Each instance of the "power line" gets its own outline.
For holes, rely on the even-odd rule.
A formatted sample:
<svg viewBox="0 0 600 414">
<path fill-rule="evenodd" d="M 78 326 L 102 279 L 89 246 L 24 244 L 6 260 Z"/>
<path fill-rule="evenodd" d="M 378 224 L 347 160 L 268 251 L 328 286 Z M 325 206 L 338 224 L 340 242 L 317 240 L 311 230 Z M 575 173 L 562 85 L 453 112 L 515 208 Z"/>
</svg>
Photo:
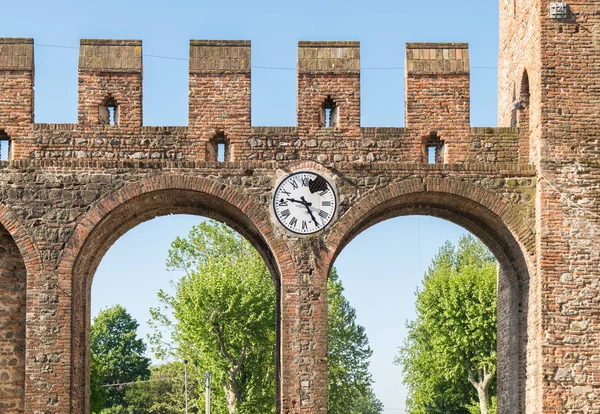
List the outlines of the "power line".
<svg viewBox="0 0 600 414">
<path fill-rule="evenodd" d="M 296 71 L 296 67 L 281 67 L 273 66 L 251 65 L 253 69 L 269 70 L 292 71 Z M 169 56 L 150 54 L 144 54 L 141 56 L 151 58 L 160 59 L 182 61 L 189 61 L 188 58 Z M 362 72 L 371 70 L 375 71 L 396 70 L 404 70 L 405 66 L 392 66 L 388 67 L 361 67 Z M 36 47 L 60 48 L 65 49 L 79 49 L 79 47 L 73 46 L 49 44 L 35 44 Z M 499 69 L 499 66 L 471 66 L 470 69 Z"/>
<path fill-rule="evenodd" d="M 568 195 L 560 190 L 556 185 L 551 182 L 540 172 L 540 177 L 547 182 L 547 183 L 555 192 L 561 196 L 561 200 L 565 200 L 569 204 L 577 209 L 594 217 L 600 218 L 600 214 L 591 211 L 581 206 L 574 201 L 570 199 Z"/>
<path fill-rule="evenodd" d="M 103 387 L 116 387 L 135 384 L 141 383 L 145 383 L 158 382 L 172 380 L 185 378 L 183 376 L 179 376 L 177 377 L 168 377 L 155 379 L 147 380 L 141 380 L 129 382 L 119 383 L 107 384 L 101 386 Z"/>
</svg>

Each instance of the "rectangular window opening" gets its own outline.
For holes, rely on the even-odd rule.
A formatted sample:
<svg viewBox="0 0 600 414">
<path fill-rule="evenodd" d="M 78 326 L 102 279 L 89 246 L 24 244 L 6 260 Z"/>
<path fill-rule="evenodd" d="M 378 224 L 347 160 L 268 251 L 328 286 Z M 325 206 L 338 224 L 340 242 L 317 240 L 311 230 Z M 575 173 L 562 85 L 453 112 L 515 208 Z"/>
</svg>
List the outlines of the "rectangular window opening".
<svg viewBox="0 0 600 414">
<path fill-rule="evenodd" d="M 332 108 L 325 108 L 324 126 L 327 127 L 331 127 L 331 126 Z"/>
<path fill-rule="evenodd" d="M 108 124 L 111 125 L 116 125 L 116 108 L 113 106 L 109 106 L 107 107 L 108 111 Z"/>
<path fill-rule="evenodd" d="M 436 164 L 436 158 L 438 147 L 436 146 L 427 146 L 427 150 L 428 164 Z"/>
<path fill-rule="evenodd" d="M 0 161 L 9 161 L 11 157 L 11 143 L 10 139 L 4 130 L 0 129 Z"/>
<path fill-rule="evenodd" d="M 217 143 L 217 161 L 220 162 L 225 162 L 225 151 L 226 153 L 225 143 Z"/>
</svg>

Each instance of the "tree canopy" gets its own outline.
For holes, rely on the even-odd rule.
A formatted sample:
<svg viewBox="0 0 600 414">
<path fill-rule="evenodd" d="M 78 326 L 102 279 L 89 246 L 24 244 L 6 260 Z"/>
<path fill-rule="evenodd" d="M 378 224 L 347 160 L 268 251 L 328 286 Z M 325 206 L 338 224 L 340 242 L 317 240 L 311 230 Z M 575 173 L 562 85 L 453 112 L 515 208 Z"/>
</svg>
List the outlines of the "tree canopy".
<svg viewBox="0 0 600 414">
<path fill-rule="evenodd" d="M 168 254 L 168 267 L 172 270 L 183 270 L 184 276 L 176 283 L 176 292 L 172 295 L 160 290 L 159 297 L 163 307 L 151 310 L 154 326 L 169 328 L 171 337 L 165 339 L 159 330 L 153 338 L 155 349 L 163 355 L 169 351 L 162 344 L 171 340 L 176 346 L 179 358 L 191 361 L 202 371 L 210 370 L 218 387 L 213 387 L 213 399 L 215 406 L 227 407 L 229 413 L 243 412 L 261 414 L 275 411 L 275 358 L 276 294 L 271 277 L 260 255 L 246 240 L 225 225 L 212 221 L 207 221 L 193 227 L 187 238 L 177 238 L 172 244 Z M 173 321 L 169 319 L 169 314 L 173 314 Z"/>
<path fill-rule="evenodd" d="M 213 373 L 213 405 L 224 411 L 262 414 L 275 412 L 276 291 L 270 275 L 260 255 L 245 239 L 228 227 L 215 221 L 207 221 L 193 227 L 187 238 L 177 238 L 172 244 L 168 256 L 168 269 L 183 271 L 184 275 L 175 285 L 175 293 L 170 295 L 163 291 L 159 292 L 161 307 L 151 311 L 156 334 L 152 337 L 153 347 L 159 356 L 172 355 L 192 362 L 200 373 L 209 370 Z M 344 297 L 342 285 L 334 269 L 328 282 L 329 400 L 329 412 L 333 414 L 376 414 L 382 412 L 382 405 L 372 393 L 368 362 L 371 353 L 364 328 L 356 323 L 355 311 Z"/>
<path fill-rule="evenodd" d="M 94 319 L 91 327 L 90 336 L 91 366 L 91 412 L 98 412 L 103 408 L 108 408 L 121 405 L 126 407 L 125 394 L 125 389 L 120 387 L 104 387 L 108 385 L 125 383 L 147 379 L 150 375 L 150 360 L 144 356 L 146 346 L 143 340 L 137 337 L 138 322 L 132 318 L 122 306 L 117 305 L 101 311 Z"/>
<path fill-rule="evenodd" d="M 383 407 L 381 403 L 375 396 L 371 388 L 372 379 L 369 369 L 369 359 L 372 353 L 364 327 L 356 323 L 356 311 L 350 304 L 343 294 L 344 288 L 334 267 L 329 275 L 328 288 L 328 412 L 332 414 L 374 414 L 382 412 Z"/>
<path fill-rule="evenodd" d="M 496 359 L 496 285 L 497 273 L 495 259 L 484 245 L 471 235 L 461 237 L 457 249 L 449 242 L 442 246 L 425 275 L 422 288 L 416 292 L 416 320 L 407 323 L 409 332 L 404 344 L 400 349 L 396 362 L 401 365 L 404 373 L 404 381 L 409 390 L 407 405 L 408 413 L 457 413 L 480 412 L 484 414 L 494 410 Z"/>
</svg>

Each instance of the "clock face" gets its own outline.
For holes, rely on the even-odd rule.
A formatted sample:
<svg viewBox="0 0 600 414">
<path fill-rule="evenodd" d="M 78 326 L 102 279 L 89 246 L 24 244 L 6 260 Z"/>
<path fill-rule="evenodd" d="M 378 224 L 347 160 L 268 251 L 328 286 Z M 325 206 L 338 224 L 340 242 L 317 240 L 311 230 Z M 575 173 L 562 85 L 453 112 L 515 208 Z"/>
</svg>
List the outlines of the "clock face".
<svg viewBox="0 0 600 414">
<path fill-rule="evenodd" d="M 297 172 L 286 177 L 278 186 L 275 191 L 273 202 L 275 214 L 280 223 L 291 232 L 299 234 L 312 234 L 325 228 L 334 218 L 337 206 L 336 196 L 332 186 L 323 176 L 310 172 Z"/>
</svg>

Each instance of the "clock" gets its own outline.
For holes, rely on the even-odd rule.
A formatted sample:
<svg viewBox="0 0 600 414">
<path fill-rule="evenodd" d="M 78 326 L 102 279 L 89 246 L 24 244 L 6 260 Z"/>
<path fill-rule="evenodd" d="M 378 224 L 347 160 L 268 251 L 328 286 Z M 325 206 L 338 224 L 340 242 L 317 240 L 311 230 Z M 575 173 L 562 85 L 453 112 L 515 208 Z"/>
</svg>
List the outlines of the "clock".
<svg viewBox="0 0 600 414">
<path fill-rule="evenodd" d="M 278 185 L 274 193 L 273 204 L 275 215 L 280 223 L 289 231 L 297 234 L 308 235 L 322 230 L 331 223 L 335 215 L 337 207 L 337 198 L 332 184 L 322 176 L 313 172 L 302 171 L 290 174 Z"/>
</svg>

